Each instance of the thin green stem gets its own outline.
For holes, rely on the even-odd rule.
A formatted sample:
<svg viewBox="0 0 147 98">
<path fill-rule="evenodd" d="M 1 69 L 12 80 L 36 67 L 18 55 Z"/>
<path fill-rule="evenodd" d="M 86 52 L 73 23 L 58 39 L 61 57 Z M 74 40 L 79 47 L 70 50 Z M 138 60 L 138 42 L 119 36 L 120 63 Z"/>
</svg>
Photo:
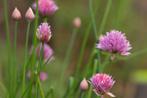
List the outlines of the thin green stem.
<svg viewBox="0 0 147 98">
<path fill-rule="evenodd" d="M 84 92 L 82 91 L 80 91 L 79 98 L 83 98 L 84 94 Z"/>
<path fill-rule="evenodd" d="M 34 32 L 35 32 L 33 36 L 33 45 L 36 46 L 37 42 L 36 34 L 38 23 L 39 17 L 38 4 L 38 0 L 36 0 L 37 6 L 36 4 L 37 7 L 36 8 L 35 21 Z"/>
<path fill-rule="evenodd" d="M 98 62 L 96 58 L 94 61 L 93 74 L 95 74 L 97 70 L 97 66 Z M 87 98 L 91 98 L 92 92 L 92 86 L 90 86 L 90 89 L 89 89 Z"/>
<path fill-rule="evenodd" d="M 35 98 L 38 98 L 38 82 L 37 81 L 39 80 L 35 79 L 37 80 L 35 84 Z M 38 78 L 38 77 L 39 76 L 35 77 Z"/>
<path fill-rule="evenodd" d="M 89 0 L 89 7 L 91 19 L 92 23 L 95 36 L 96 41 L 97 40 L 97 36 L 98 37 L 96 23 L 95 16 L 93 8 L 93 2 L 92 1 L 94 0 Z"/>
<path fill-rule="evenodd" d="M 112 0 L 108 0 L 108 1 L 105 12 L 104 13 L 104 14 L 101 25 L 100 26 L 99 32 L 97 33 L 102 34 L 105 26 L 108 15 L 109 14 L 112 3 Z"/>
<path fill-rule="evenodd" d="M 26 36 L 25 49 L 25 62 L 23 66 L 23 74 L 22 87 L 22 94 L 25 90 L 25 78 L 26 74 L 25 76 L 26 72 L 26 68 L 27 62 L 28 52 L 28 48 L 29 34 L 31 22 L 29 21 L 28 20 L 27 33 L 26 31 Z"/>
<path fill-rule="evenodd" d="M 82 61 L 84 53 L 84 52 L 86 45 L 90 32 L 91 27 L 91 23 L 90 23 L 86 31 L 87 31 L 85 34 L 82 44 L 79 57 L 78 62 L 76 68 L 76 76 L 78 76 L 78 75 Z"/>
<path fill-rule="evenodd" d="M 18 20 L 17 22 L 16 20 L 15 25 L 14 38 L 14 50 L 15 60 L 15 64 L 16 62 L 16 54 L 17 42 L 17 36 L 18 24 Z"/>
<path fill-rule="evenodd" d="M 92 53 L 90 55 L 90 59 L 89 57 L 88 63 L 85 68 L 84 75 L 85 76 L 87 76 L 88 73 L 86 72 L 90 72 L 88 70 L 90 69 L 88 68 L 92 66 L 90 66 L 92 63 L 93 59 L 95 55 L 95 46 L 92 50 Z"/>
<path fill-rule="evenodd" d="M 14 53 L 14 55 L 13 53 L 14 57 L 12 57 L 13 61 L 13 68 L 10 70 L 12 70 L 13 80 L 12 78 L 13 82 L 13 87 L 14 85 L 13 90 L 14 88 L 13 92 L 16 92 L 17 85 L 16 87 L 17 83 L 16 85 L 17 79 L 16 81 L 17 77 L 17 64 L 16 66 L 17 62 L 17 55 L 16 51 L 17 43 L 17 34 L 18 30 L 17 32 L 18 28 L 18 21 L 15 21 L 14 35 L 14 51 L 13 49 Z"/>
<path fill-rule="evenodd" d="M 40 91 L 41 95 L 41 98 L 45 98 L 44 92 L 42 87 L 41 84 L 39 77 L 37 78 L 39 79 L 37 79 Z"/>
<path fill-rule="evenodd" d="M 66 69 L 67 69 L 68 66 L 71 58 L 71 55 L 74 44 L 75 41 L 77 36 L 77 31 L 78 33 L 77 29 L 74 29 L 72 34 L 70 42 L 69 41 L 69 45 L 67 49 L 67 50 L 64 61 L 63 62 L 63 67 L 61 75 L 61 79 L 59 80 L 64 81 L 62 80 Z"/>
<path fill-rule="evenodd" d="M 6 37 L 7 43 L 8 55 L 8 59 L 10 57 L 9 54 L 10 50 L 9 52 L 10 48 L 10 37 L 9 24 L 8 12 L 8 8 L 7 3 L 8 5 L 7 0 L 3 0 L 4 6 L 4 17 L 5 23 Z"/>
<path fill-rule="evenodd" d="M 4 19 L 5 25 L 6 39 L 6 45 L 7 49 L 8 53 L 7 51 L 8 55 L 7 53 L 8 57 L 8 62 L 7 66 L 8 64 L 7 69 L 8 67 L 7 81 L 10 80 L 11 80 L 12 76 L 11 78 L 11 69 L 10 65 L 11 67 L 10 63 L 11 65 L 11 60 L 10 55 L 11 57 L 10 52 L 11 54 L 10 49 L 10 36 L 9 23 L 8 12 L 8 8 L 7 4 L 8 6 L 8 1 L 7 0 L 3 0 L 4 10 Z M 11 82 L 10 81 L 7 83 L 5 84 L 8 84 L 8 87 L 12 87 L 11 86 Z M 8 97 L 11 97 L 11 93 L 12 89 L 10 88 L 9 90 L 10 96 Z"/>
</svg>

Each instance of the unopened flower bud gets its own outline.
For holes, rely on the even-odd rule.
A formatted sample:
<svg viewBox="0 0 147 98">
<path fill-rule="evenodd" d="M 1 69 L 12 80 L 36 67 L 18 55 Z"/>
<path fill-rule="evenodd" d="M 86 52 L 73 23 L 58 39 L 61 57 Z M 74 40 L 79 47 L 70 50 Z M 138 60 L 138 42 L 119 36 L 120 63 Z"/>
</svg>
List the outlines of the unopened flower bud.
<svg viewBox="0 0 147 98">
<path fill-rule="evenodd" d="M 80 17 L 76 17 L 73 21 L 73 23 L 74 27 L 79 28 L 81 27 L 81 21 Z"/>
<path fill-rule="evenodd" d="M 20 20 L 22 17 L 20 11 L 16 8 L 15 8 L 12 14 L 12 18 L 15 20 Z"/>
<path fill-rule="evenodd" d="M 26 19 L 28 19 L 30 21 L 34 20 L 35 16 L 33 10 L 32 12 L 32 8 L 29 7 L 29 8 L 26 13 L 25 15 Z"/>
<path fill-rule="evenodd" d="M 80 85 L 80 89 L 84 91 L 88 89 L 88 83 L 86 79 L 85 78 L 81 81 Z"/>
</svg>

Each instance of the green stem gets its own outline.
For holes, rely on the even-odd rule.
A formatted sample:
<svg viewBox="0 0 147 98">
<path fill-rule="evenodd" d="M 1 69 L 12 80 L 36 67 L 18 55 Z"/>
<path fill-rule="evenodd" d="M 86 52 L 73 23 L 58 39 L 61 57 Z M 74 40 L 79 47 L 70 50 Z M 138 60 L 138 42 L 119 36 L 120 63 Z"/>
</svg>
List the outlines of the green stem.
<svg viewBox="0 0 147 98">
<path fill-rule="evenodd" d="M 64 81 L 62 80 L 66 69 L 67 69 L 68 66 L 71 58 L 71 55 L 74 44 L 75 41 L 77 36 L 77 29 L 74 29 L 72 34 L 71 39 L 69 43 L 69 44 L 65 57 L 63 64 L 63 67 L 61 75 L 61 79 L 59 80 Z"/>
<path fill-rule="evenodd" d="M 18 24 L 18 20 L 17 22 L 16 20 L 15 25 L 14 38 L 14 50 L 15 60 L 15 64 L 16 62 L 16 54 L 17 42 L 17 34 Z"/>
<path fill-rule="evenodd" d="M 3 0 L 4 6 L 4 17 L 5 23 L 6 37 L 7 42 L 8 54 L 8 59 L 10 57 L 9 54 L 10 50 L 9 52 L 10 48 L 10 33 L 9 28 L 9 24 L 8 20 L 9 22 L 8 15 L 8 8 L 7 3 L 8 5 L 7 0 Z"/>
<path fill-rule="evenodd" d="M 84 93 L 85 92 L 81 91 L 80 92 L 79 98 L 83 98 L 84 97 Z"/>
<path fill-rule="evenodd" d="M 95 74 L 97 70 L 97 66 L 98 62 L 96 58 L 94 61 L 93 74 Z M 92 92 L 92 86 L 90 86 L 90 89 L 89 89 L 87 98 L 91 98 Z"/>
<path fill-rule="evenodd" d="M 92 67 L 90 66 L 92 63 L 93 59 L 95 55 L 95 46 L 92 50 L 92 53 L 90 55 L 90 59 L 89 57 L 88 63 L 85 68 L 85 71 L 83 76 L 87 76 L 88 73 L 86 72 L 89 72 L 89 67 Z"/>
<path fill-rule="evenodd" d="M 35 23 L 34 32 L 35 32 L 33 36 L 33 45 L 36 46 L 37 42 L 36 34 L 38 23 L 39 17 L 38 4 L 38 0 L 36 0 L 36 7 L 37 5 L 36 10 L 35 19 Z"/>
<path fill-rule="evenodd" d="M 18 28 L 18 21 L 16 21 L 15 23 L 15 27 L 14 31 L 15 29 L 14 34 L 14 59 L 12 56 L 13 62 L 13 68 L 10 70 L 12 70 L 13 78 L 13 87 L 14 85 L 13 89 L 15 89 L 12 91 L 16 92 L 16 91 L 17 85 L 16 87 L 17 83 L 16 85 L 17 79 L 16 81 L 17 77 L 17 64 L 16 66 L 17 62 L 17 51 L 16 53 L 17 49 L 16 50 L 17 46 L 17 34 L 18 30 L 17 32 Z"/>
<path fill-rule="evenodd" d="M 105 26 L 108 15 L 112 4 L 112 0 L 108 0 L 108 1 L 105 12 L 103 17 L 102 22 L 100 26 L 99 32 L 97 33 L 102 34 Z"/>
<path fill-rule="evenodd" d="M 38 76 L 37 82 L 38 80 L 39 89 L 40 87 L 41 98 L 45 98 L 44 92 L 42 87 L 41 84 L 39 77 Z"/>
<path fill-rule="evenodd" d="M 76 76 L 80 75 L 79 74 L 79 72 L 82 61 L 84 53 L 84 52 L 88 38 L 90 33 L 91 23 L 90 23 L 86 31 L 87 31 L 85 34 L 84 39 L 82 43 L 82 44 L 79 57 L 78 62 L 76 68 Z"/>
<path fill-rule="evenodd" d="M 97 40 L 97 36 L 98 37 L 96 23 L 95 16 L 93 8 L 93 2 L 92 1 L 94 0 L 89 0 L 89 7 L 91 19 L 92 23 L 95 36 L 96 41 Z"/>
<path fill-rule="evenodd" d="M 35 84 L 35 98 L 38 98 L 38 82 L 37 81 L 39 80 L 35 79 L 37 80 Z M 35 77 L 38 78 L 38 76 Z"/>
<path fill-rule="evenodd" d="M 23 66 L 23 74 L 22 87 L 22 94 L 25 90 L 25 80 L 26 68 L 27 62 L 28 52 L 28 48 L 29 34 L 31 22 L 29 21 L 28 20 L 27 33 L 26 31 L 26 36 L 25 49 L 25 62 Z"/>
<path fill-rule="evenodd" d="M 5 25 L 6 39 L 6 45 L 7 49 L 8 53 L 7 51 L 8 55 L 7 53 L 8 57 L 7 55 L 8 59 L 8 65 L 7 63 L 8 67 L 7 65 L 8 72 L 7 77 L 7 81 L 9 81 L 8 83 L 5 83 L 9 85 L 7 86 L 11 89 L 9 89 L 10 96 L 11 98 L 11 93 L 12 89 L 10 88 L 11 86 L 11 82 L 9 80 L 11 80 L 12 76 L 11 78 L 11 66 L 10 68 L 11 64 L 10 66 L 11 62 L 11 57 L 9 56 L 11 56 L 10 52 L 11 54 L 10 49 L 10 35 L 9 24 L 8 11 L 8 5 L 7 7 L 8 1 L 7 0 L 3 0 L 4 10 L 4 17 Z"/>
</svg>

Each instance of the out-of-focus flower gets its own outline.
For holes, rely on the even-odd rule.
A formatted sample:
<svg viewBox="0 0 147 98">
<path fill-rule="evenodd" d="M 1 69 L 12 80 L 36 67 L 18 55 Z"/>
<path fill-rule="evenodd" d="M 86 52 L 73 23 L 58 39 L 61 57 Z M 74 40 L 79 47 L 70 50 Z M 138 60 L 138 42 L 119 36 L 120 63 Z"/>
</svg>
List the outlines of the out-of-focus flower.
<svg viewBox="0 0 147 98">
<path fill-rule="evenodd" d="M 45 72 L 40 72 L 40 75 L 39 76 L 41 81 L 46 81 L 48 77 L 47 73 Z"/>
<path fill-rule="evenodd" d="M 12 14 L 12 18 L 15 20 L 20 20 L 22 17 L 20 11 L 16 8 L 15 8 Z"/>
<path fill-rule="evenodd" d="M 47 16 L 52 15 L 58 10 L 58 6 L 56 5 L 54 0 L 38 0 L 38 9 L 39 11 L 43 16 Z M 33 4 L 33 9 L 36 9 L 37 5 L 36 7 L 36 3 Z"/>
<path fill-rule="evenodd" d="M 33 10 L 32 12 L 32 8 L 29 7 L 29 8 L 26 13 L 25 15 L 26 19 L 30 21 L 34 20 L 35 16 Z"/>
<path fill-rule="evenodd" d="M 32 9 L 35 10 L 36 10 L 37 6 L 35 1 L 32 5 Z"/>
<path fill-rule="evenodd" d="M 133 49 L 132 48 L 129 42 L 126 38 L 125 34 L 120 32 L 120 31 L 113 30 L 109 32 L 108 31 L 106 35 L 101 35 L 99 39 L 99 43 L 97 44 L 97 48 L 101 49 L 101 50 L 110 52 L 111 53 L 117 53 L 121 55 L 125 55 L 125 56 L 130 54 L 129 50 Z"/>
<path fill-rule="evenodd" d="M 50 27 L 50 25 L 46 22 L 42 23 L 38 28 L 36 34 L 38 39 L 42 41 L 43 42 L 48 42 L 50 39 L 52 35 Z"/>
<path fill-rule="evenodd" d="M 85 78 L 81 81 L 80 85 L 80 89 L 84 91 L 88 89 L 88 83 L 86 79 Z"/>
<path fill-rule="evenodd" d="M 81 21 L 80 17 L 76 17 L 73 21 L 73 23 L 74 27 L 79 28 L 81 27 Z"/>
<path fill-rule="evenodd" d="M 44 47 L 42 47 L 42 44 L 38 44 L 40 45 L 36 48 L 36 52 L 39 59 L 40 57 L 41 49 L 45 49 L 43 51 L 43 55 L 44 57 L 43 58 L 45 63 L 46 63 L 50 62 L 53 58 L 53 53 L 54 53 L 51 47 L 48 45 L 44 43 Z"/>
<path fill-rule="evenodd" d="M 111 93 L 108 91 L 111 89 L 115 82 L 112 78 L 112 77 L 106 74 L 100 73 L 95 74 L 97 75 L 92 76 L 92 79 L 91 77 L 90 82 L 93 87 L 93 91 L 98 95 L 102 95 L 106 94 L 112 97 L 116 97 Z"/>
</svg>

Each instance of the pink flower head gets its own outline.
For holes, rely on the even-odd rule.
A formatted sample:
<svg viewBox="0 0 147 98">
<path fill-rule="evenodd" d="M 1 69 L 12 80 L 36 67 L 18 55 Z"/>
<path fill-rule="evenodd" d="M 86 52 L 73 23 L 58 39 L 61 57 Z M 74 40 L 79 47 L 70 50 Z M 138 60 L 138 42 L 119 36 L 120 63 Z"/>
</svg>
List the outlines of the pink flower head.
<svg viewBox="0 0 147 98">
<path fill-rule="evenodd" d="M 47 73 L 45 72 L 40 72 L 40 80 L 42 81 L 46 81 L 48 77 Z"/>
<path fill-rule="evenodd" d="M 38 27 L 37 32 L 36 34 L 38 39 L 44 42 L 48 42 L 50 39 L 52 35 L 51 32 L 50 25 L 46 22 L 43 23 Z"/>
<path fill-rule="evenodd" d="M 106 94 L 112 97 L 116 97 L 111 93 L 108 91 L 111 89 L 115 82 L 112 78 L 112 77 L 106 74 L 101 73 L 97 73 L 97 74 L 93 76 L 90 80 L 90 82 L 93 87 L 93 91 L 98 95 L 102 95 Z"/>
<path fill-rule="evenodd" d="M 58 6 L 56 5 L 54 0 L 38 0 L 38 9 L 40 13 L 44 16 L 48 16 L 53 14 L 58 10 Z M 33 4 L 33 8 L 36 9 L 36 4 Z"/>
<path fill-rule="evenodd" d="M 43 53 L 44 58 L 43 56 L 43 58 L 45 63 L 47 63 L 53 59 L 53 51 L 51 47 L 49 45 L 45 44 L 44 45 L 43 50 L 44 48 Z M 39 59 L 41 51 L 42 45 L 42 44 L 38 44 L 40 45 L 36 48 L 37 55 Z"/>
<path fill-rule="evenodd" d="M 100 50 L 107 51 L 113 53 L 119 53 L 121 55 L 128 55 L 130 54 L 129 50 L 133 49 L 132 48 L 129 42 L 126 38 L 125 34 L 120 32 L 120 31 L 113 30 L 109 32 L 108 31 L 106 35 L 104 35 L 100 36 L 99 41 L 98 45 L 97 43 L 97 48 L 102 49 Z"/>
</svg>

